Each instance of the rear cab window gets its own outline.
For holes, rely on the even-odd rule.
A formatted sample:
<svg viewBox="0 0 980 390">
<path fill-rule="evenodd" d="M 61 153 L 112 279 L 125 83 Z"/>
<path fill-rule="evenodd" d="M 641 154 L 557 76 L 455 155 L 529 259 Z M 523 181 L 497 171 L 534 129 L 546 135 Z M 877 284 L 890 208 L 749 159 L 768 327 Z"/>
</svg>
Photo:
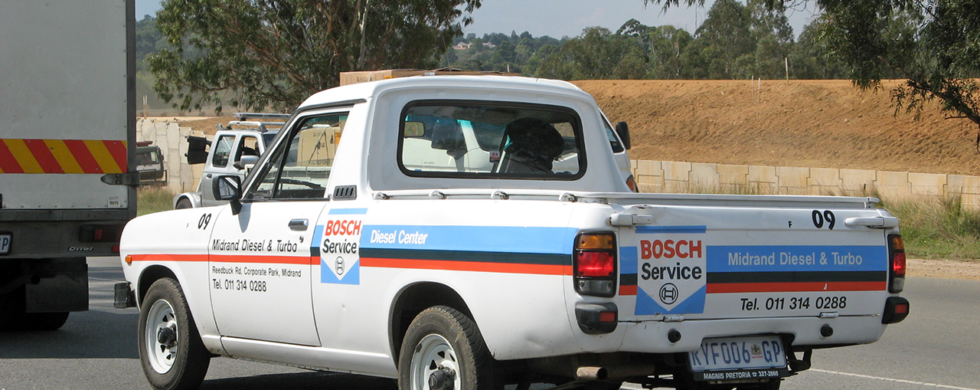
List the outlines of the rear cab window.
<svg viewBox="0 0 980 390">
<path fill-rule="evenodd" d="M 574 110 L 557 106 L 500 102 L 462 101 L 416 101 L 407 105 L 400 117 L 398 158 L 399 168 L 408 176 L 459 178 L 485 178 L 575 180 L 584 174 L 586 167 L 581 121 Z"/>
</svg>

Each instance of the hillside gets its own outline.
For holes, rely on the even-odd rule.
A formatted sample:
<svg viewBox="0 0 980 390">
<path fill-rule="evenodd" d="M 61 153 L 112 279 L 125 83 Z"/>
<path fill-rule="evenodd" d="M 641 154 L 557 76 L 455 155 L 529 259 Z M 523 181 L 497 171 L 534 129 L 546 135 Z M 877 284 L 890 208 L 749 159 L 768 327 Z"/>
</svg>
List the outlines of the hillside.
<svg viewBox="0 0 980 390">
<path fill-rule="evenodd" d="M 760 92 L 748 81 L 651 81 L 592 80 L 573 82 L 593 95 L 611 121 L 628 121 L 633 143 L 631 158 L 640 159 L 734 164 L 866 169 L 953 174 L 980 175 L 980 157 L 975 146 L 977 127 L 966 119 L 943 119 L 936 106 L 927 106 L 919 120 L 903 111 L 896 116 L 888 93 L 895 82 L 886 83 L 884 91 L 862 91 L 845 80 L 805 81 L 763 81 Z"/>
<path fill-rule="evenodd" d="M 862 91 L 844 80 L 800 81 L 763 81 L 761 91 L 747 80 L 738 81 L 590 80 L 573 82 L 593 95 L 610 120 L 629 122 L 633 144 L 630 156 L 637 159 L 733 164 L 865 169 L 950 174 L 980 175 L 980 156 L 975 147 L 977 127 L 965 119 L 943 119 L 936 106 L 928 106 L 919 120 L 903 112 L 896 115 L 888 92 L 895 82 L 886 83 L 884 91 Z M 227 117 L 184 122 L 185 126 L 213 133 L 216 123 L 225 123 L 233 118 Z"/>
</svg>

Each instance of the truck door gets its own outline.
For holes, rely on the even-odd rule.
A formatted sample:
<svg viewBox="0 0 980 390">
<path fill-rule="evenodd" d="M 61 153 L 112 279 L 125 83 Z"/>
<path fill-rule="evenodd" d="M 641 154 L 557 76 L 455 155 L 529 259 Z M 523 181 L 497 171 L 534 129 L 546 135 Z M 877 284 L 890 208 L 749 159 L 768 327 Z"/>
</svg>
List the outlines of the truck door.
<svg viewBox="0 0 980 390">
<path fill-rule="evenodd" d="M 229 174 L 235 172 L 231 162 L 232 153 L 235 142 L 236 135 L 232 134 L 225 134 L 219 136 L 212 144 L 213 151 L 207 164 L 200 182 L 198 190 L 202 193 L 202 206 L 213 206 L 225 203 L 216 201 L 211 190 L 214 177 L 224 174 Z"/>
<path fill-rule="evenodd" d="M 316 151 L 324 144 L 322 127 L 331 121 L 336 121 L 337 115 L 303 117 L 258 166 L 260 170 L 243 195 L 241 211 L 235 216 L 229 209 L 222 212 L 217 220 L 210 247 L 212 283 L 221 283 L 220 288 L 212 286 L 212 308 L 217 326 L 222 336 L 319 346 L 320 342 L 315 325 L 311 292 L 311 263 L 320 264 L 320 257 L 311 254 L 319 245 L 310 248 L 319 216 L 326 205 L 325 191 L 331 159 Z"/>
</svg>

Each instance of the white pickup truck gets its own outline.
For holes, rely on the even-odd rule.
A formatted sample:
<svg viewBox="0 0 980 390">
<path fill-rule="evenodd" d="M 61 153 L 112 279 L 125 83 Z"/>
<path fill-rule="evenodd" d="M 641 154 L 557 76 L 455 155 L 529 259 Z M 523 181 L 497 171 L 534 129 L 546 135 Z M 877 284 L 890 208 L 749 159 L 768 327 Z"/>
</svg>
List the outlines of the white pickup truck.
<svg viewBox="0 0 980 390">
<path fill-rule="evenodd" d="M 188 164 L 204 164 L 201 178 L 195 191 L 181 193 L 174 196 L 173 205 L 175 209 L 180 209 L 220 205 L 227 202 L 214 199 L 210 190 L 214 177 L 233 174 L 244 179 L 250 168 L 257 160 L 259 155 L 264 152 L 275 137 L 283 123 L 279 122 L 259 121 L 263 119 L 282 120 L 289 118 L 284 114 L 246 113 L 236 113 L 235 115 L 239 120 L 230 122 L 225 126 L 218 125 L 218 130 L 210 141 L 204 137 L 188 136 L 188 151 L 185 156 Z"/>
<path fill-rule="evenodd" d="M 623 382 L 688 389 L 778 389 L 783 379 L 809 367 L 812 350 L 876 342 L 889 324 L 904 320 L 910 303 L 899 295 L 904 285 L 905 256 L 895 217 L 877 207 L 875 198 L 653 194 L 634 194 L 624 181 L 611 145 L 620 141 L 590 95 L 570 84 L 549 80 L 486 76 L 402 78 L 340 87 L 313 95 L 294 113 L 243 184 L 235 174 L 215 178 L 212 194 L 226 205 L 145 215 L 128 223 L 121 241 L 125 279 L 116 289 L 117 306 L 139 305 L 139 349 L 144 372 L 155 389 L 193 388 L 202 382 L 212 356 L 225 356 L 316 369 L 397 378 L 400 389 L 500 389 L 506 384 L 552 383 L 562 388 L 617 389 Z M 473 131 L 487 147 L 476 160 L 456 145 L 466 131 Z M 447 155 L 454 164 L 425 164 L 422 155 Z"/>
</svg>

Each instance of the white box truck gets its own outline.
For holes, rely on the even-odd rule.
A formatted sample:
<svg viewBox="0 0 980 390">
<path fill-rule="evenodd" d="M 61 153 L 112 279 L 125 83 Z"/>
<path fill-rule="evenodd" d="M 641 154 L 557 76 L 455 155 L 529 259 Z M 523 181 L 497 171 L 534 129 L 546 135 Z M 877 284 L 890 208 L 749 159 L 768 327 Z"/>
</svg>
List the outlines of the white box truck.
<svg viewBox="0 0 980 390">
<path fill-rule="evenodd" d="M 61 327 L 71 312 L 88 309 L 88 284 L 86 256 L 116 256 L 122 227 L 136 214 L 136 190 L 140 175 L 134 167 L 135 131 L 135 10 L 133 0 L 103 0 L 79 2 L 41 2 L 29 0 L 5 0 L 0 3 L 0 330 L 47 330 Z"/>
</svg>

